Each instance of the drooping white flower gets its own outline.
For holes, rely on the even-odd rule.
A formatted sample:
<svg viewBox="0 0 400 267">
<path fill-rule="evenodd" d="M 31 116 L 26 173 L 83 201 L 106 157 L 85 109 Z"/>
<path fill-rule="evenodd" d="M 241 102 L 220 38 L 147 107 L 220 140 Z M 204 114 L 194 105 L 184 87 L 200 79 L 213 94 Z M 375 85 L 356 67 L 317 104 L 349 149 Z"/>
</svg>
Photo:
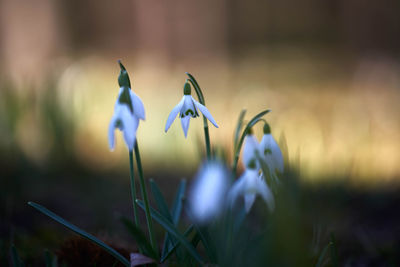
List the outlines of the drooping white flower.
<svg viewBox="0 0 400 267">
<path fill-rule="evenodd" d="M 173 108 L 168 117 L 165 128 L 165 132 L 167 132 L 173 122 L 178 114 L 181 120 L 181 125 L 186 139 L 187 133 L 189 128 L 190 118 L 195 118 L 199 116 L 198 110 L 216 127 L 218 128 L 218 126 L 211 114 L 206 107 L 195 100 L 191 95 L 191 89 L 190 85 L 187 81 L 184 86 L 184 95 L 181 101 Z"/>
<path fill-rule="evenodd" d="M 224 207 L 226 195 L 228 189 L 229 181 L 228 177 L 229 173 L 224 165 L 217 161 L 212 161 L 203 164 L 196 176 L 192 189 L 189 196 L 189 200 L 191 215 L 196 222 L 202 224 L 206 223 L 215 218 L 219 215 Z"/>
<path fill-rule="evenodd" d="M 108 138 L 110 150 L 113 150 L 115 146 L 115 129 L 117 128 L 123 132 L 124 140 L 129 150 L 132 150 L 136 140 L 136 134 L 139 123 L 139 120 L 145 120 L 145 112 L 143 103 L 139 97 L 131 90 L 130 86 L 130 82 L 128 74 L 124 66 L 119 62 L 121 68 L 120 73 L 118 80 L 120 86 L 120 90 L 118 96 L 114 109 L 114 113 L 109 125 L 108 134 Z"/>
<path fill-rule="evenodd" d="M 136 139 L 136 133 L 139 123 L 138 117 L 132 115 L 131 111 L 127 105 L 123 104 L 122 105 L 117 103 L 114 110 L 114 114 L 110 122 L 109 127 L 108 134 L 110 150 L 114 150 L 115 144 L 115 137 L 114 135 L 116 127 L 117 128 L 124 133 L 123 134 L 124 140 L 129 150 L 132 150 Z"/>
<path fill-rule="evenodd" d="M 274 211 L 275 203 L 273 195 L 262 176 L 259 175 L 259 170 L 255 166 L 255 161 L 253 160 L 245 170 L 241 176 L 233 185 L 229 192 L 228 197 L 232 207 L 239 197 L 244 197 L 244 201 L 245 209 L 247 213 L 250 211 L 253 204 L 255 200 L 257 195 L 260 195 L 267 205 L 270 211 Z"/>
<path fill-rule="evenodd" d="M 282 174 L 284 171 L 284 162 L 282 153 L 279 146 L 271 134 L 270 128 L 267 122 L 264 126 L 264 134 L 260 143 L 259 150 L 260 148 L 260 153 L 264 158 L 270 170 L 271 174 L 275 177 L 276 173 Z"/>
<path fill-rule="evenodd" d="M 243 150 L 242 159 L 244 165 L 247 169 L 248 164 L 253 160 L 256 159 L 256 153 L 258 153 L 259 149 L 259 144 L 257 139 L 251 131 L 249 134 L 247 134 L 244 140 Z M 254 161 L 256 162 L 256 167 L 258 170 L 259 166 L 258 161 Z"/>
</svg>

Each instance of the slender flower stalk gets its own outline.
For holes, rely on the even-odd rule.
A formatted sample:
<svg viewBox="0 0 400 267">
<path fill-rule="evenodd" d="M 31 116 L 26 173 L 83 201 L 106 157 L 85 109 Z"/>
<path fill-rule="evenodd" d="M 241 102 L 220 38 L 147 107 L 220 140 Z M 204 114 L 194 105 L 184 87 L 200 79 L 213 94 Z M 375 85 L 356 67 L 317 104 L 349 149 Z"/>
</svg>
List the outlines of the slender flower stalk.
<svg viewBox="0 0 400 267">
<path fill-rule="evenodd" d="M 207 158 L 210 159 L 211 159 L 211 148 L 208 123 L 207 117 L 203 114 L 203 124 L 205 140 L 206 150 Z M 205 106 L 205 102 L 203 94 L 199 85 L 196 80 L 190 73 L 186 72 L 186 73 L 189 78 L 189 80 L 193 86 L 197 95 L 199 102 L 204 106 Z M 217 128 L 219 127 L 217 126 L 216 126 Z"/>
<path fill-rule="evenodd" d="M 143 104 L 141 100 L 131 89 L 131 85 L 129 76 L 125 68 L 119 60 L 120 70 L 120 74 L 118 80 L 120 86 L 120 90 L 115 107 L 114 114 L 109 126 L 109 140 L 110 148 L 113 149 L 115 144 L 114 130 L 117 128 L 123 132 L 125 142 L 129 151 L 130 175 L 132 202 L 133 201 L 134 218 L 136 226 L 139 226 L 139 222 L 136 199 L 136 192 L 134 176 L 133 157 L 133 147 L 135 150 L 135 155 L 139 176 L 140 185 L 143 198 L 145 205 L 145 211 L 148 229 L 151 243 L 155 251 L 158 251 L 153 228 L 152 219 L 150 215 L 150 211 L 147 192 L 143 174 L 143 170 L 141 162 L 139 150 L 136 138 L 136 132 L 139 124 L 139 120 L 145 120 L 145 112 Z"/>
<path fill-rule="evenodd" d="M 148 230 L 149 231 L 150 239 L 151 244 L 155 252 L 158 253 L 158 251 L 157 242 L 155 237 L 153 225 L 152 218 L 150 214 L 150 208 L 149 204 L 147 191 L 144 178 L 143 170 L 141 162 L 140 152 L 139 151 L 138 142 L 136 141 L 134 149 L 135 149 L 135 155 L 139 177 L 140 184 L 141 190 L 142 195 L 145 207 L 145 212 Z"/>
<path fill-rule="evenodd" d="M 136 192 L 135 185 L 133 161 L 133 153 L 130 149 L 129 154 L 130 173 L 130 177 L 131 193 L 132 201 L 134 213 L 134 218 L 135 224 L 138 228 L 139 224 L 139 220 L 137 208 L 137 205 L 135 201 L 136 199 Z"/>
</svg>

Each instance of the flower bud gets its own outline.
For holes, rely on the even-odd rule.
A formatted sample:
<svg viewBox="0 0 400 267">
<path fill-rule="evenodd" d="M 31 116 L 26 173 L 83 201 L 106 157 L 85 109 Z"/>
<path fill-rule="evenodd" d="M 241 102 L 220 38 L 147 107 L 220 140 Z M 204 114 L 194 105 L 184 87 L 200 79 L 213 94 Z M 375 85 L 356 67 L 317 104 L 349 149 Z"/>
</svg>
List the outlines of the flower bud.
<svg viewBox="0 0 400 267">
<path fill-rule="evenodd" d="M 263 133 L 266 134 L 270 134 L 271 132 L 271 131 L 270 127 L 268 123 L 265 123 L 263 129 Z"/>
<path fill-rule="evenodd" d="M 185 95 L 191 95 L 191 87 L 189 82 L 187 80 L 184 85 L 184 90 L 183 88 L 184 94 Z"/>
<path fill-rule="evenodd" d="M 120 73 L 118 78 L 118 82 L 120 87 L 126 87 L 131 88 L 131 84 L 130 81 L 129 76 L 125 68 L 119 59 L 118 62 L 120 66 Z"/>
</svg>

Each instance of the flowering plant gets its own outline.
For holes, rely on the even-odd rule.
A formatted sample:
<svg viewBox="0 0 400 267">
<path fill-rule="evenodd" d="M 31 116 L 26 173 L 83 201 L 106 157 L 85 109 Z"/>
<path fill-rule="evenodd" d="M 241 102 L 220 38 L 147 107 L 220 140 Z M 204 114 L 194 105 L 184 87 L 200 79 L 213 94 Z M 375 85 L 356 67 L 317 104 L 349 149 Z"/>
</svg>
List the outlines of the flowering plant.
<svg viewBox="0 0 400 267">
<path fill-rule="evenodd" d="M 115 129 L 120 129 L 129 153 L 131 191 L 133 211 L 133 220 L 123 219 L 123 222 L 135 239 L 139 247 L 139 251 L 132 253 L 129 260 L 104 242 L 67 221 L 39 204 L 32 202 L 28 204 L 78 234 L 98 245 L 112 255 L 121 265 L 128 266 L 167 262 L 180 265 L 202 265 L 208 263 L 224 266 L 240 266 L 247 261 L 234 259 L 233 254 L 248 255 L 244 252 L 236 252 L 241 239 L 248 234 L 244 231 L 246 218 L 251 212 L 258 195 L 265 201 L 267 209 L 263 208 L 263 214 L 272 218 L 276 206 L 280 205 L 278 190 L 271 190 L 281 185 L 285 174 L 283 153 L 272 135 L 270 125 L 262 118 L 271 111 L 267 109 L 254 116 L 244 127 L 245 110 L 241 111 L 234 135 L 233 160 L 229 162 L 218 156 L 212 150 L 208 128 L 208 120 L 218 129 L 218 125 L 205 104 L 203 92 L 194 77 L 189 73 L 183 89 L 184 96 L 168 115 L 165 127 L 165 133 L 179 114 L 185 138 L 187 137 L 190 119 L 203 115 L 203 121 L 206 153 L 204 161 L 197 174 L 190 190 L 186 190 L 186 180 L 181 180 L 171 209 L 154 180 L 149 181 L 151 191 L 157 208 L 150 206 L 136 134 L 138 130 L 140 120 L 145 120 L 145 110 L 142 100 L 133 92 L 128 73 L 123 64 L 119 61 L 120 73 L 118 78 L 119 90 L 113 114 L 108 127 L 108 140 L 111 151 L 115 146 Z M 153 227 L 153 219 L 164 229 L 164 241 L 161 249 L 157 241 Z M 254 134 L 255 124 L 264 122 L 263 134 L 260 144 Z M 147 238 L 138 215 L 138 208 L 144 209 L 146 217 Z M 134 157 L 138 173 L 141 199 L 137 197 L 136 181 L 134 175 Z M 184 212 L 190 222 L 184 231 L 180 230 L 181 219 Z M 243 148 L 242 159 L 244 171 L 238 176 L 238 166 L 242 144 Z M 191 96 L 192 86 L 197 94 L 198 101 Z M 239 203 L 243 199 L 244 205 Z M 199 249 L 200 242 L 203 249 Z"/>
</svg>

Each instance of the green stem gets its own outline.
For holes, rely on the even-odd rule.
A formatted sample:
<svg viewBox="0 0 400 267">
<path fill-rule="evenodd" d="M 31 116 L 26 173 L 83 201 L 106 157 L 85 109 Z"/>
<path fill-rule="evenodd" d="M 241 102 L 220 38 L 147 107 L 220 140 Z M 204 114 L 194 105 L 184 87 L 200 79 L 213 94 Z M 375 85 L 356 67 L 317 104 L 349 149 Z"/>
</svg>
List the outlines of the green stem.
<svg viewBox="0 0 400 267">
<path fill-rule="evenodd" d="M 130 176 L 131 192 L 132 200 L 134 215 L 134 221 L 136 226 L 139 227 L 139 221 L 136 201 L 136 193 L 134 176 L 133 161 L 133 153 L 131 149 L 129 152 Z"/>
<path fill-rule="evenodd" d="M 203 120 L 205 140 L 206 149 L 207 159 L 211 159 L 211 151 L 210 138 L 209 133 L 208 122 L 207 118 L 206 118 L 203 113 Z M 189 80 L 193 86 L 196 92 L 198 99 L 201 104 L 205 106 L 205 102 L 203 94 L 200 87 L 195 79 L 190 73 L 186 72 L 189 78 Z"/>
<path fill-rule="evenodd" d="M 150 239 L 151 244 L 156 253 L 158 254 L 157 242 L 155 237 L 154 232 L 151 214 L 150 213 L 150 209 L 147 192 L 145 183 L 144 178 L 139 149 L 138 145 L 138 141 L 136 139 L 135 148 L 135 154 L 136 160 L 139 176 L 140 185 L 143 199 L 145 207 L 145 212 L 148 230 L 149 231 Z"/>
<path fill-rule="evenodd" d="M 205 137 L 206 151 L 207 155 L 207 159 L 210 160 L 211 158 L 211 149 L 209 133 L 207 118 L 203 115 L 204 132 Z"/>
</svg>

